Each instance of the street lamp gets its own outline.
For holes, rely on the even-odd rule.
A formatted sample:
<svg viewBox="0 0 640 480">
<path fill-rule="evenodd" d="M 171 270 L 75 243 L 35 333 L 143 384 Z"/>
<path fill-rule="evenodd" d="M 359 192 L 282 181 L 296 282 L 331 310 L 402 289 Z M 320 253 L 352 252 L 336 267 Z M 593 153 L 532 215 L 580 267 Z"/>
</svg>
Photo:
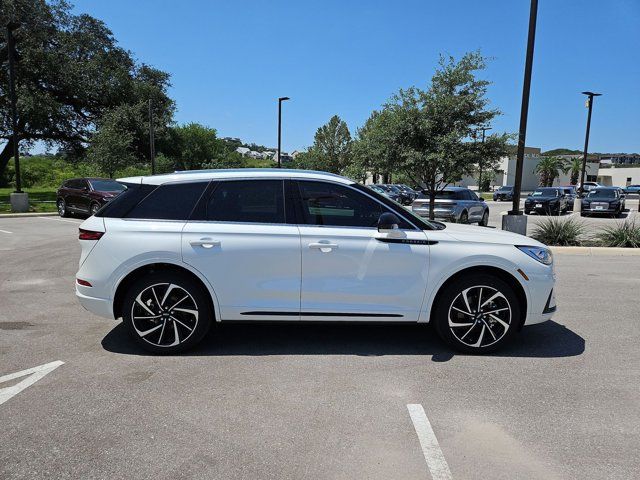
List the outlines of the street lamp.
<svg viewBox="0 0 640 480">
<path fill-rule="evenodd" d="M 10 200 L 13 212 L 24 212 L 28 211 L 28 195 L 21 190 L 21 181 L 19 151 L 18 119 L 17 106 L 17 97 L 15 87 L 16 80 L 15 65 L 15 43 L 13 31 L 19 27 L 20 23 L 10 22 L 7 25 L 7 47 L 9 71 L 9 92 L 11 108 L 12 134 L 15 173 L 16 177 L 16 191 L 10 195 Z"/>
<path fill-rule="evenodd" d="M 482 166 L 483 159 L 481 154 L 479 161 L 479 177 L 478 179 L 479 187 L 478 189 L 480 193 L 482 190 L 482 174 L 483 164 Z M 485 139 L 485 133 L 487 130 L 491 130 L 491 127 L 481 127 L 477 130 L 482 130 L 482 138 L 481 142 L 484 147 Z"/>
<path fill-rule="evenodd" d="M 530 90 L 532 67 L 535 42 L 535 35 L 537 18 L 538 0 L 531 0 L 529 25 L 522 99 L 516 165 L 512 209 L 508 214 L 502 217 L 502 225 L 503 229 L 526 235 L 527 218 L 520 210 L 520 199 L 524 158 Z"/>
<path fill-rule="evenodd" d="M 278 168 L 281 168 L 281 121 L 282 101 L 286 101 L 291 99 L 288 97 L 279 97 L 278 100 L 278 154 L 277 152 L 278 158 Z"/>
<path fill-rule="evenodd" d="M 151 172 L 154 176 L 156 172 L 155 151 L 155 137 L 154 126 L 153 107 L 153 103 L 151 98 L 148 102 L 149 118 L 149 129 L 150 151 Z"/>
<path fill-rule="evenodd" d="M 588 112 L 583 158 L 581 174 L 579 193 L 581 197 L 584 190 L 584 180 L 586 167 L 588 147 L 590 132 L 590 127 L 594 97 L 603 95 L 603 94 L 586 91 L 581 93 L 588 96 L 587 102 Z M 577 197 L 574 206 L 574 211 L 580 211 L 581 203 Z M 575 210 L 576 206 L 578 206 L 578 210 Z"/>
</svg>

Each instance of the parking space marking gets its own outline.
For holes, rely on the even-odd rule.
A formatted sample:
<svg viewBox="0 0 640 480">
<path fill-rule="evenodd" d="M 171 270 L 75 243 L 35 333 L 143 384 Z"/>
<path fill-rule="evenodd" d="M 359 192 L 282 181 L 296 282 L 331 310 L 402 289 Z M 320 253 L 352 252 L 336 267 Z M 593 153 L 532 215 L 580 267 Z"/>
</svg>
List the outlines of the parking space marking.
<svg viewBox="0 0 640 480">
<path fill-rule="evenodd" d="M 45 217 L 37 217 L 37 218 L 49 220 L 65 222 L 69 223 L 80 224 L 82 223 L 82 221 L 78 221 L 66 219 L 59 218 Z"/>
<path fill-rule="evenodd" d="M 8 234 L 12 234 L 13 232 L 5 230 L 0 229 L 0 232 Z"/>
<path fill-rule="evenodd" d="M 452 476 L 448 465 L 441 450 L 434 432 L 423 408 L 421 404 L 408 404 L 407 407 L 425 457 L 425 459 L 433 480 L 451 480 Z"/>
<path fill-rule="evenodd" d="M 64 363 L 61 361 L 55 361 L 49 363 L 0 377 L 0 383 L 6 382 L 29 375 L 28 377 L 13 386 L 0 389 L 0 405 L 33 384 Z"/>
</svg>

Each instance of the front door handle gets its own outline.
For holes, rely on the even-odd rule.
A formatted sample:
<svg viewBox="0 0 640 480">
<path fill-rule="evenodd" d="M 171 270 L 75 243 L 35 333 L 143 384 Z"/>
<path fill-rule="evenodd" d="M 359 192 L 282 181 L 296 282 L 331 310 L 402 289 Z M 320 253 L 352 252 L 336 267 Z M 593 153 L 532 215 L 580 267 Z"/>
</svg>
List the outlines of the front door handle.
<svg viewBox="0 0 640 480">
<path fill-rule="evenodd" d="M 309 246 L 310 249 L 318 249 L 323 252 L 329 252 L 334 249 L 338 249 L 338 245 L 333 243 L 327 243 L 320 242 L 316 243 L 310 243 Z"/>
<path fill-rule="evenodd" d="M 220 240 L 216 240 L 209 238 L 202 238 L 199 240 L 190 241 L 190 245 L 195 247 L 196 246 L 200 246 L 206 249 L 209 249 L 215 246 L 217 246 L 221 244 Z"/>
</svg>

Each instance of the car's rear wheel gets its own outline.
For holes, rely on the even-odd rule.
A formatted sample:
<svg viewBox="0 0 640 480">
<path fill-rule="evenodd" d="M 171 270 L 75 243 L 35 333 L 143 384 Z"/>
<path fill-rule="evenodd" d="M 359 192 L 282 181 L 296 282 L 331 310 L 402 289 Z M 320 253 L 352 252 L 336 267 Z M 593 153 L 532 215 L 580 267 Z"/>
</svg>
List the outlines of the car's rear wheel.
<svg viewBox="0 0 640 480">
<path fill-rule="evenodd" d="M 485 228 L 488 224 L 489 214 L 488 210 L 485 210 L 479 223 L 480 226 L 485 226 Z"/>
<path fill-rule="evenodd" d="M 60 217 L 68 217 L 69 215 L 68 211 L 67 210 L 66 203 L 64 199 L 61 198 L 57 200 L 57 210 Z"/>
<path fill-rule="evenodd" d="M 436 330 L 441 338 L 453 348 L 466 353 L 484 353 L 493 351 L 501 347 L 509 341 L 518 329 L 520 316 L 520 304 L 513 288 L 498 277 L 488 274 L 473 274 L 459 281 L 453 282 L 446 286 L 437 299 L 433 319 Z"/>
<path fill-rule="evenodd" d="M 171 354 L 186 351 L 200 342 L 210 328 L 213 316 L 207 292 L 196 282 L 186 275 L 161 272 L 146 276 L 134 283 L 129 289 L 123 302 L 123 319 L 134 340 L 143 348 L 154 353 Z"/>
<path fill-rule="evenodd" d="M 459 223 L 463 224 L 467 224 L 468 222 L 468 214 L 466 210 L 460 214 L 459 221 Z"/>
</svg>

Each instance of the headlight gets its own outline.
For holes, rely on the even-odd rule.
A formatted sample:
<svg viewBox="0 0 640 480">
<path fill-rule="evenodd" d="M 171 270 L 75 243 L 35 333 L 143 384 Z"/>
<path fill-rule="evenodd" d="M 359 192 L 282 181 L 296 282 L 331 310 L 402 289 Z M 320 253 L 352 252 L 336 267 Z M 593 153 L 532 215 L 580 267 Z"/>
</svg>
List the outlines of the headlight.
<svg viewBox="0 0 640 480">
<path fill-rule="evenodd" d="M 532 258 L 546 265 L 551 265 L 553 262 L 553 257 L 552 253 L 549 249 L 541 247 L 527 246 L 515 246 L 520 250 Z"/>
</svg>

